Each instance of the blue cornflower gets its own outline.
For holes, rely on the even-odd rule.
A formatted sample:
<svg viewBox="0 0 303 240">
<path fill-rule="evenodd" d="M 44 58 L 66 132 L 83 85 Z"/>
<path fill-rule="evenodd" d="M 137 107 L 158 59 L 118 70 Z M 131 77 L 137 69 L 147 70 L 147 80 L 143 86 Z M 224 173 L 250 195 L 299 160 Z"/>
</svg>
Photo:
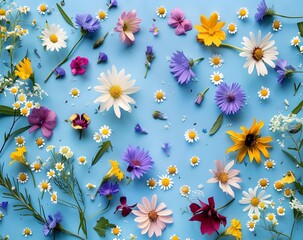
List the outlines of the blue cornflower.
<svg viewBox="0 0 303 240">
<path fill-rule="evenodd" d="M 113 195 L 119 192 L 120 188 L 119 189 L 119 184 L 117 182 L 113 183 L 109 181 L 106 181 L 106 182 L 102 184 L 98 191 L 101 196 L 106 196 L 109 201 L 112 197 L 112 195 Z"/>
<path fill-rule="evenodd" d="M 295 71 L 296 70 L 292 65 L 288 65 L 288 62 L 286 60 L 282 59 L 278 59 L 276 63 L 275 70 L 278 74 L 278 78 L 277 79 L 278 83 L 282 84 L 286 78 L 292 77 L 291 76 Z"/>
<path fill-rule="evenodd" d="M 164 143 L 161 147 L 161 148 L 165 153 L 168 157 L 169 156 L 169 152 L 171 145 L 168 143 Z"/>
<path fill-rule="evenodd" d="M 85 32 L 93 32 L 97 31 L 100 27 L 100 23 L 99 19 L 92 17 L 92 15 L 90 14 L 77 14 L 75 18 L 76 19 L 75 21 L 77 25 L 81 27 L 81 29 Z"/>
<path fill-rule="evenodd" d="M 135 132 L 137 133 L 144 134 L 148 134 L 148 132 L 141 127 L 139 123 L 137 123 L 135 127 Z"/>
<path fill-rule="evenodd" d="M 44 225 L 43 228 L 43 232 L 44 236 L 48 236 L 52 234 L 53 232 L 53 231 L 62 220 L 62 216 L 60 212 L 58 212 L 54 214 L 54 217 L 53 217 L 50 215 L 48 215 L 47 221 Z"/>
<path fill-rule="evenodd" d="M 64 77 L 66 73 L 64 69 L 62 67 L 58 67 L 54 70 L 55 76 L 56 74 L 56 79 L 59 78 L 60 78 Z"/>
<path fill-rule="evenodd" d="M 107 62 L 108 58 L 108 57 L 105 53 L 101 52 L 99 52 L 98 60 L 97 63 L 98 63 L 105 62 L 103 63 Z"/>
</svg>

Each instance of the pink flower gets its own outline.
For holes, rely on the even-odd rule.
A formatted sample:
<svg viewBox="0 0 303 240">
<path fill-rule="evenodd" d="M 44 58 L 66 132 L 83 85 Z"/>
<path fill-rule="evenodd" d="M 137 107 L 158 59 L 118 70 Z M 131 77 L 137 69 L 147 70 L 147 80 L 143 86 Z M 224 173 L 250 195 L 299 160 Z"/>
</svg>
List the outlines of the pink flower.
<svg viewBox="0 0 303 240">
<path fill-rule="evenodd" d="M 76 58 L 72 60 L 70 65 L 71 69 L 73 75 L 82 75 L 86 72 L 86 68 L 88 64 L 88 62 L 89 62 L 87 58 L 78 56 Z"/>
<path fill-rule="evenodd" d="M 143 204 L 138 203 L 137 206 L 139 210 L 133 210 L 132 213 L 134 213 L 137 217 L 135 218 L 135 222 L 139 223 L 138 226 L 141 230 L 142 228 L 141 234 L 146 234 L 148 231 L 148 237 L 152 237 L 154 233 L 158 237 L 162 235 L 162 231 L 166 228 L 166 223 L 173 223 L 173 219 L 170 215 L 172 214 L 172 210 L 166 209 L 165 210 L 166 206 L 162 201 L 157 207 L 157 195 L 153 195 L 151 201 L 150 201 L 145 197 L 142 198 L 142 202 Z"/>
<path fill-rule="evenodd" d="M 141 23 L 141 19 L 136 17 L 136 12 L 137 11 L 133 10 L 127 13 L 124 10 L 122 13 L 121 17 L 118 18 L 118 20 L 116 28 L 114 28 L 115 31 L 120 33 L 120 38 L 121 42 L 128 44 L 130 44 L 134 43 L 135 40 L 134 33 L 138 32 L 140 29 L 139 24 Z"/>
<path fill-rule="evenodd" d="M 185 16 L 182 10 L 178 8 L 174 8 L 176 9 L 173 9 L 168 20 L 168 24 L 172 27 L 175 28 L 175 34 L 178 35 L 186 34 L 186 31 L 188 31 L 192 29 L 192 24 L 190 20 L 186 19 L 185 20 Z"/>
<path fill-rule="evenodd" d="M 236 177 L 240 172 L 240 171 L 235 169 L 231 169 L 231 168 L 234 164 L 234 160 L 230 162 L 225 166 L 225 161 L 223 161 L 221 166 L 219 159 L 215 161 L 216 169 L 217 171 L 210 169 L 210 172 L 215 176 L 207 181 L 209 183 L 214 183 L 219 182 L 219 187 L 223 190 L 221 191 L 225 192 L 230 195 L 234 198 L 235 196 L 231 186 L 241 189 L 240 185 L 237 183 L 242 182 L 242 178 Z"/>
</svg>

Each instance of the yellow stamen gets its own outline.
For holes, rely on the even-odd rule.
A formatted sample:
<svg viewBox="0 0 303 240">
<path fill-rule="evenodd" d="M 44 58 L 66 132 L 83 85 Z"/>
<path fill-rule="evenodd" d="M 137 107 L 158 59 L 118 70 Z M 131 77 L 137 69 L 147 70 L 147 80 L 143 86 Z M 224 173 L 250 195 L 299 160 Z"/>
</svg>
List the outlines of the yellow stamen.
<svg viewBox="0 0 303 240">
<path fill-rule="evenodd" d="M 50 41 L 53 43 L 57 43 L 58 41 L 58 36 L 55 34 L 51 34 L 50 37 Z"/>
<path fill-rule="evenodd" d="M 113 85 L 110 89 L 110 91 L 109 91 L 111 96 L 116 99 L 120 97 L 122 95 L 122 91 L 121 87 L 117 85 Z"/>
</svg>

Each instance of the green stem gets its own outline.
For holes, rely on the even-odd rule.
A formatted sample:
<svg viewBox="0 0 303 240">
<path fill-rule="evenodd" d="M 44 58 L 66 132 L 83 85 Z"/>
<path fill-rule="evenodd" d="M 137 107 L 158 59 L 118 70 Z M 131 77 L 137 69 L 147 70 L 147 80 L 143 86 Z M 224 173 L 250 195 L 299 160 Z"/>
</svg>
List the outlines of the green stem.
<svg viewBox="0 0 303 240">
<path fill-rule="evenodd" d="M 232 203 L 235 199 L 233 197 L 233 199 L 224 205 L 216 209 L 216 211 L 217 211 L 226 207 Z"/>
<path fill-rule="evenodd" d="M 271 14 L 277 16 L 279 16 L 280 17 L 294 19 L 299 18 L 303 18 L 303 16 L 288 16 L 276 13 Z"/>
<path fill-rule="evenodd" d="M 196 62 L 199 62 L 205 59 L 202 57 L 200 58 L 199 58 L 193 61 L 194 65 Z"/>
<path fill-rule="evenodd" d="M 59 67 L 67 61 L 70 56 L 73 52 L 74 50 L 80 42 L 81 42 L 85 35 L 83 34 L 82 33 L 81 37 L 76 43 L 70 51 L 68 55 L 60 62 L 55 66 L 47 76 L 45 80 L 43 81 L 45 82 L 49 81 L 48 80 L 51 76 L 57 67 Z"/>
<path fill-rule="evenodd" d="M 146 66 L 145 76 L 144 74 L 144 79 L 146 79 L 149 68 L 147 67 Z"/>
<path fill-rule="evenodd" d="M 30 167 L 30 165 L 26 165 L 30 173 L 33 180 L 34 185 L 36 188 L 36 183 L 35 178 L 33 174 L 33 172 Z"/>
<path fill-rule="evenodd" d="M 294 220 L 292 226 L 290 235 L 290 239 L 292 239 L 293 232 L 296 220 Z"/>
<path fill-rule="evenodd" d="M 60 227 L 57 229 L 63 233 L 70 235 L 82 240 L 86 240 L 86 238 L 81 237 L 81 236 L 71 232 L 65 229 L 60 226 Z"/>
<path fill-rule="evenodd" d="M 208 88 L 204 90 L 201 94 L 202 95 L 203 95 L 210 89 Z"/>
<path fill-rule="evenodd" d="M 292 136 L 288 131 L 286 131 L 293 142 L 294 143 L 297 150 L 295 151 L 297 152 L 299 157 L 300 163 L 297 161 L 297 164 L 300 165 L 302 164 L 302 159 L 301 154 L 299 148 L 299 146 L 295 140 Z"/>
<path fill-rule="evenodd" d="M 291 73 L 303 73 L 303 71 L 294 71 Z"/>
<path fill-rule="evenodd" d="M 108 200 L 108 202 L 105 208 L 95 213 L 88 217 L 88 219 L 90 219 L 96 215 L 108 209 L 110 205 L 111 201 L 112 200 Z"/>
<path fill-rule="evenodd" d="M 220 48 L 221 46 L 224 47 L 228 47 L 242 52 L 244 50 L 240 48 L 232 45 L 230 44 L 225 43 L 221 43 Z"/>
</svg>

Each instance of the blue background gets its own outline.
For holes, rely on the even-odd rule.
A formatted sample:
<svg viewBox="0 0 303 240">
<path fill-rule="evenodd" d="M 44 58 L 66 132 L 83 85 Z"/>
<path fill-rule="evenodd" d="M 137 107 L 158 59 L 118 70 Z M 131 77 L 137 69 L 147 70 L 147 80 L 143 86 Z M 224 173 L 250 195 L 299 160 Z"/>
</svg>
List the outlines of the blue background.
<svg viewBox="0 0 303 240">
<path fill-rule="evenodd" d="M 241 47 L 242 38 L 249 35 L 250 30 L 255 33 L 260 29 L 263 36 L 271 30 L 272 19 L 257 23 L 253 17 L 259 1 L 222 0 L 210 1 L 159 1 L 121 0 L 118 7 L 108 10 L 108 19 L 101 23 L 101 30 L 95 34 L 87 37 L 76 50 L 71 59 L 77 56 L 87 57 L 90 61 L 86 73 L 81 76 L 73 76 L 70 71 L 69 62 L 63 65 L 67 73 L 64 79 L 56 80 L 53 75 L 45 85 L 43 81 L 55 64 L 65 57 L 73 45 L 80 37 L 79 31 L 72 29 L 63 19 L 56 8 L 55 1 L 44 1 L 53 12 L 48 15 L 38 15 L 37 7 L 42 1 L 17 1 L 18 4 L 27 5 L 32 9 L 27 17 L 30 34 L 24 38 L 21 49 L 15 57 L 15 63 L 23 57 L 27 49 L 35 71 L 36 80 L 49 95 L 40 103 L 57 113 L 58 123 L 51 139 L 46 141 L 46 145 L 52 144 L 58 146 L 68 145 L 75 153 L 75 159 L 84 154 L 89 161 L 97 153 L 99 144 L 95 143 L 92 136 L 104 124 L 109 125 L 114 132 L 110 138 L 114 148 L 113 152 L 106 153 L 100 162 L 89 170 L 89 165 L 79 166 L 75 163 L 76 172 L 84 191 L 87 182 L 91 182 L 97 185 L 110 167 L 108 159 L 121 160 L 122 154 L 129 145 L 137 145 L 149 150 L 155 164 L 153 169 L 139 181 L 135 180 L 127 186 L 122 182 L 120 193 L 114 197 L 111 207 L 104 215 L 123 229 L 120 239 L 126 238 L 133 232 L 140 239 L 147 239 L 147 235 L 142 237 L 132 214 L 123 219 L 120 214 L 113 215 L 114 209 L 119 203 L 119 197 L 123 195 L 127 196 L 129 205 L 140 201 L 144 195 L 150 198 L 154 194 L 158 195 L 159 202 L 165 202 L 168 208 L 173 210 L 174 223 L 168 226 L 160 239 L 167 239 L 175 233 L 183 239 L 214 239 L 216 235 L 200 237 L 199 222 L 188 222 L 192 214 L 182 212 L 189 204 L 188 200 L 180 195 L 179 188 L 184 184 L 190 185 L 192 192 L 198 189 L 198 184 L 203 184 L 204 196 L 197 196 L 206 203 L 208 197 L 214 196 L 217 208 L 232 199 L 220 190 L 217 184 L 205 183 L 213 175 L 207 170 L 215 168 L 214 160 L 235 159 L 236 153 L 225 155 L 225 150 L 233 144 L 225 130 L 240 131 L 239 126 L 250 127 L 254 118 L 266 122 L 261 135 L 273 135 L 271 157 L 277 164 L 274 170 L 267 171 L 262 164 L 250 163 L 246 157 L 244 164 L 236 164 L 235 168 L 241 170 L 242 190 L 255 187 L 259 178 L 264 177 L 269 179 L 270 185 L 265 192 L 272 194 L 277 206 L 284 194 L 274 191 L 273 182 L 281 178 L 288 170 L 292 170 L 300 177 L 299 170 L 284 156 L 276 142 L 277 136 L 272 134 L 268 128 L 269 119 L 279 112 L 287 114 L 284 107 L 284 99 L 288 99 L 291 111 L 302 98 L 302 87 L 293 98 L 293 82 L 299 83 L 303 76 L 296 75 L 288 82 L 281 86 L 276 81 L 276 73 L 268 67 L 269 73 L 266 77 L 257 77 L 255 70 L 251 76 L 242 66 L 246 62 L 235 50 L 223 48 L 206 47 L 196 42 L 196 30 L 192 30 L 183 36 L 176 36 L 173 29 L 167 24 L 170 11 L 176 7 L 181 8 L 194 25 L 199 23 L 200 13 L 208 16 L 214 11 L 219 11 L 222 21 L 226 22 L 224 30 L 230 21 L 236 23 L 239 31 L 234 35 L 227 34 L 226 42 Z M 96 114 L 97 105 L 92 102 L 99 96 L 91 87 L 98 85 L 97 78 L 101 72 L 111 69 L 113 63 L 119 70 L 123 68 L 135 78 L 142 90 L 133 96 L 137 103 L 132 113 L 122 112 L 121 119 L 116 118 L 112 110 Z M 224 122 L 218 133 L 211 137 L 203 133 L 201 129 L 210 129 L 220 112 L 214 101 L 214 95 L 216 88 L 209 79 L 214 70 L 222 72 L 226 83 L 238 82 L 246 92 L 247 102 L 240 112 L 233 116 L 224 116 Z M 33 218 L 22 216 L 20 212 L 13 212 L 13 201 L 10 201 L 9 211 L 0 223 L 0 234 L 9 234 L 12 239 L 21 239 L 23 228 L 30 227 L 33 232 L 32 239 L 43 239 L 42 228 Z M 177 49 L 194 59 L 202 57 L 206 59 L 195 66 L 196 80 L 185 86 L 179 86 L 170 72 L 168 59 Z M 296 68 L 302 61 L 302 56 L 290 43 L 291 38 L 297 35 L 297 20 L 280 19 L 283 25 L 282 31 L 273 33 L 280 57 L 288 60 Z M 129 11 L 133 9 L 137 10 L 137 16 L 142 19 L 140 32 L 136 34 L 135 44 L 130 47 L 122 44 L 117 33 L 113 31 L 118 18 L 123 10 Z M 46 22 L 60 24 L 68 34 L 68 47 L 57 52 L 45 52 L 38 37 Z M 260 228 L 256 228 L 256 235 L 248 231 L 245 225 L 248 219 L 247 213 L 242 212 L 244 205 L 237 203 L 242 197 L 241 190 L 235 189 L 236 198 L 232 205 L 219 212 L 227 217 L 228 225 L 233 217 L 241 220 L 243 229 L 243 239 L 266 239 Z M 178 165 L 179 173 L 173 178 L 174 186 L 169 191 L 163 191 L 158 188 L 150 191 L 146 185 L 146 179 L 164 174 L 170 164 Z M 89 13 L 95 16 L 99 9 L 106 9 L 106 1 L 72 1 L 66 0 L 64 8 L 70 17 L 78 13 Z M 50 203 L 48 195 L 43 201 L 47 213 L 53 213 L 58 210 L 63 212 L 63 226 L 75 232 L 78 225 L 76 212 Z M 79 142 L 78 133 L 65 120 L 75 113 L 87 113 L 91 118 L 91 123 Z M 34 142 L 41 134 L 40 130 L 30 135 L 25 132 L 28 162 L 32 162 L 40 155 L 44 161 L 49 156 L 44 149 L 38 149 Z M 296 16 L 302 13 L 299 7 L 300 1 L 272 1 L 267 1 L 268 7 L 275 3 L 275 10 L 279 13 Z M 12 139 L 1 156 L 1 162 L 5 162 L 5 172 L 16 178 L 22 167 L 17 164 L 8 167 L 10 153 L 16 147 Z M 283 204 L 287 212 L 286 216 L 278 217 L 279 229 L 289 234 L 292 215 L 286 199 Z M 143 78 L 145 71 L 145 50 L 148 45 L 153 45 L 156 57 L 146 79 Z M 106 202 L 100 197 L 93 202 L 86 197 L 87 215 L 91 215 L 105 206 Z M 184 139 L 184 131 L 194 127 L 201 137 L 197 143 L 189 144 Z M 219 70 L 211 68 L 207 59 L 216 53 L 221 54 L 225 62 Z M 157 89 L 163 89 L 168 97 L 161 105 L 154 101 L 153 94 Z M 270 98 L 264 101 L 259 99 L 257 93 L 263 85 L 271 89 Z M 98 217 L 88 219 L 89 239 L 99 239 L 93 228 Z M 9 117 L 0 117 L 0 136 L 9 128 L 11 120 Z M 201 106 L 194 105 L 196 94 L 210 87 Z M 110 32 L 105 42 L 100 48 L 93 50 L 92 46 L 95 40 L 106 33 Z M 248 7 L 250 16 L 245 20 L 238 19 L 236 13 L 240 7 Z M 154 120 L 151 113 L 155 110 L 159 110 L 169 116 L 167 121 Z M 38 188 L 34 189 L 32 183 L 24 184 L 34 200 L 41 196 Z M 96 65 L 99 51 L 107 53 L 110 60 L 105 64 Z M 169 14 L 163 19 L 158 18 L 155 11 L 160 5 L 164 5 Z M 154 17 L 160 30 L 159 34 L 156 38 L 148 31 L 153 22 Z M 134 132 L 135 123 L 140 123 L 142 127 L 148 131 L 149 135 L 139 135 Z M 161 151 L 161 146 L 165 141 L 172 145 L 169 158 Z M 74 99 L 68 94 L 72 87 L 80 88 L 80 97 Z M 200 164 L 193 168 L 189 163 L 190 156 L 200 156 Z M 5 97 L 1 94 L 0 103 L 10 105 L 12 101 L 11 96 Z M 294 239 L 298 239 L 303 230 L 295 227 Z M 46 171 L 36 175 L 36 180 L 46 179 Z M 30 21 L 37 18 L 39 29 L 31 26 Z M 38 49 L 41 60 L 33 52 L 34 47 Z M 68 235 L 60 235 L 58 239 L 71 239 Z M 9 61 L 4 53 L 1 57 L 1 61 Z M 115 237 L 108 231 L 106 240 Z M 6 72 L 5 66 L 1 63 L 1 73 Z M 121 161 L 122 169 L 126 171 L 126 164 Z M 25 120 L 17 126 L 23 126 L 28 122 Z M 170 127 L 166 131 L 164 126 L 169 123 Z M 197 199 L 193 192 L 190 198 Z M 36 67 L 40 63 L 42 68 Z M 186 120 L 182 121 L 184 115 Z"/>
</svg>

